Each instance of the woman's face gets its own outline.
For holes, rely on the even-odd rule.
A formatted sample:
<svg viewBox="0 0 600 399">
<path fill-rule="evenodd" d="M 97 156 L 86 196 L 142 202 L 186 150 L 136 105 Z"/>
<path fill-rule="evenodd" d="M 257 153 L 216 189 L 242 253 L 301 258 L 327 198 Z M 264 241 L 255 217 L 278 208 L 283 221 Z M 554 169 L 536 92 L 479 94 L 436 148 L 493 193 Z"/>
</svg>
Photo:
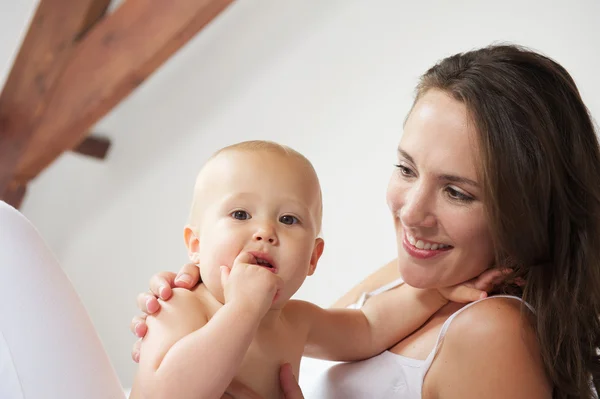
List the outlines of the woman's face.
<svg viewBox="0 0 600 399">
<path fill-rule="evenodd" d="M 466 106 L 441 90 L 429 90 L 416 103 L 407 120 L 398 151 L 398 165 L 389 182 L 387 197 L 388 204 L 393 214 L 397 237 L 399 269 L 405 281 L 412 286 L 422 288 L 436 288 L 452 286 L 477 276 L 493 263 L 494 251 L 482 200 L 482 189 L 477 175 L 478 157 L 475 127 L 469 120 Z"/>
</svg>

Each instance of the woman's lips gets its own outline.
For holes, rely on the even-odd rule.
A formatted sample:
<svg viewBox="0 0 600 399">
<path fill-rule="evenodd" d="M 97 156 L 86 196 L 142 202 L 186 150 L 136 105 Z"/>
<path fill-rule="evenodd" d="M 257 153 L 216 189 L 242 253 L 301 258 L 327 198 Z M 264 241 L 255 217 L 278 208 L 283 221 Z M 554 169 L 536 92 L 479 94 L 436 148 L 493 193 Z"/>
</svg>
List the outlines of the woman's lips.
<svg viewBox="0 0 600 399">
<path fill-rule="evenodd" d="M 408 239 L 406 234 L 404 234 L 403 239 L 403 246 L 406 252 L 411 256 L 418 259 L 429 259 L 436 256 L 446 253 L 454 247 L 447 247 L 439 249 L 434 250 L 428 249 L 420 249 L 410 243 Z"/>
</svg>

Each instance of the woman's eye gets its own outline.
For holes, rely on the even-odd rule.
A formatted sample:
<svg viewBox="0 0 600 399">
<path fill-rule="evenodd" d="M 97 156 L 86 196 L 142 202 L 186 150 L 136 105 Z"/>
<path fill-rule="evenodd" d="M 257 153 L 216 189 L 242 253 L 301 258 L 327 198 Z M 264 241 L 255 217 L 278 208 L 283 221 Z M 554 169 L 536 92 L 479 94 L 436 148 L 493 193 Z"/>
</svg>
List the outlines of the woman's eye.
<svg viewBox="0 0 600 399">
<path fill-rule="evenodd" d="M 299 221 L 296 217 L 289 215 L 284 215 L 279 218 L 280 222 L 287 225 L 291 225 L 299 223 Z"/>
<path fill-rule="evenodd" d="M 456 200 L 462 202 L 469 202 L 473 201 L 473 198 L 467 195 L 466 195 L 459 191 L 451 187 L 446 187 L 446 191 L 448 195 L 451 199 Z"/>
<path fill-rule="evenodd" d="M 239 210 L 232 212 L 231 215 L 234 219 L 239 220 L 245 220 L 250 219 L 250 216 L 248 212 L 240 210 Z"/>
<path fill-rule="evenodd" d="M 397 167 L 402 175 L 406 177 L 413 177 L 414 175 L 413 171 L 409 168 L 401 164 L 396 164 L 395 166 Z"/>
</svg>

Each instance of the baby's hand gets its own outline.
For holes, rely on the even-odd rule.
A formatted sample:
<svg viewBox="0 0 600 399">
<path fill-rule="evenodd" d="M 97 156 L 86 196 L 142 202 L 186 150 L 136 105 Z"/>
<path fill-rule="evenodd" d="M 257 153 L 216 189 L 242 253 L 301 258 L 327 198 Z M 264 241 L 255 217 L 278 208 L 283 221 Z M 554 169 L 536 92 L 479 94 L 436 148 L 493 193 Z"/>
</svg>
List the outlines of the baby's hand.
<svg viewBox="0 0 600 399">
<path fill-rule="evenodd" d="M 439 289 L 440 294 L 451 302 L 465 303 L 472 302 L 487 297 L 488 292 L 492 290 L 497 284 L 501 283 L 504 279 L 511 271 L 511 269 L 491 269 L 485 271 L 475 278 L 464 283 L 456 285 L 451 287 Z"/>
<path fill-rule="evenodd" d="M 248 253 L 242 252 L 235 260 L 231 269 L 225 266 L 221 266 L 221 278 L 224 291 L 225 303 L 238 303 L 254 312 L 255 310 L 261 319 L 270 308 L 274 300 L 276 295 L 283 288 L 283 280 L 278 276 L 264 267 L 258 266 L 255 257 Z"/>
</svg>

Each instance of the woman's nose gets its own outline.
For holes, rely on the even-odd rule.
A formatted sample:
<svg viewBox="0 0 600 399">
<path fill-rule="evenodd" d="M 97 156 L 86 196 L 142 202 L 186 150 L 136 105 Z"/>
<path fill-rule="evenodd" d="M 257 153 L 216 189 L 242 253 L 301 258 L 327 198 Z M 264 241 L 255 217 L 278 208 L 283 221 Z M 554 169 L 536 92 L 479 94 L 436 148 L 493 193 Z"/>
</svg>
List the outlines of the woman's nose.
<svg viewBox="0 0 600 399">
<path fill-rule="evenodd" d="M 432 193 L 421 186 L 414 186 L 405 193 L 405 198 L 400 210 L 400 219 L 403 225 L 409 227 L 434 227 L 436 223 L 435 213 L 433 209 L 433 205 L 435 202 L 434 193 Z"/>
</svg>

